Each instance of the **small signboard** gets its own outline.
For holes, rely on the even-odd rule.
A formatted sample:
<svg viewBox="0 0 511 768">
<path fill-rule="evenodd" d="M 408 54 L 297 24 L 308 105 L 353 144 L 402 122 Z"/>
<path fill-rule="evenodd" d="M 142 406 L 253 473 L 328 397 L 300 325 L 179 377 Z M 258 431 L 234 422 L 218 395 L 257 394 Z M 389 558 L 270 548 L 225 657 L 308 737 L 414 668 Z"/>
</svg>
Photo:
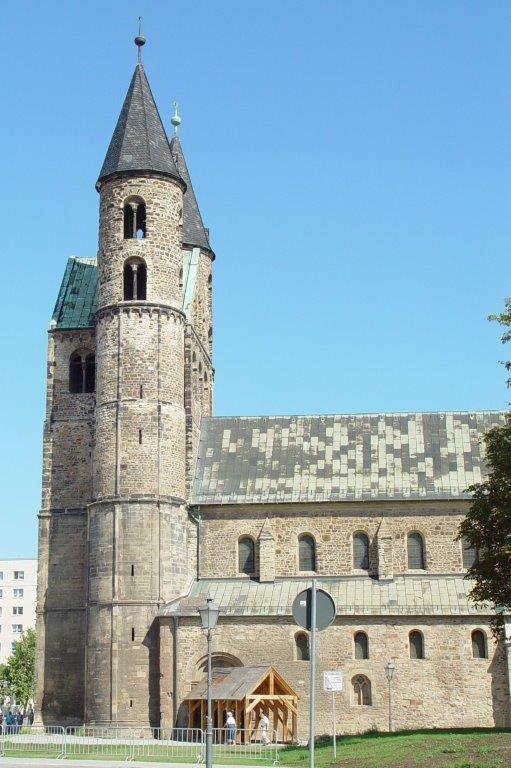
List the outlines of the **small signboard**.
<svg viewBox="0 0 511 768">
<path fill-rule="evenodd" d="M 323 676 L 323 687 L 325 691 L 338 692 L 343 690 L 343 686 L 342 671 L 324 671 Z"/>
</svg>

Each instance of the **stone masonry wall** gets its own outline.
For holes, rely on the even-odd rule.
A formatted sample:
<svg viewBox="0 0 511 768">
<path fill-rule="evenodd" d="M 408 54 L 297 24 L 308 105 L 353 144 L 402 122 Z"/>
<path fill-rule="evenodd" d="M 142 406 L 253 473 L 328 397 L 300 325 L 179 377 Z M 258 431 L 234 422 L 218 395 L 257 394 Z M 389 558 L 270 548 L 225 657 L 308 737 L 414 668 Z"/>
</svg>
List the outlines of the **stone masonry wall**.
<svg viewBox="0 0 511 768">
<path fill-rule="evenodd" d="M 337 618 L 333 625 L 317 635 L 317 735 L 331 733 L 331 694 L 323 692 L 323 671 L 334 669 L 343 672 L 344 690 L 337 697 L 337 733 L 350 733 L 376 729 L 384 731 L 388 726 L 388 686 L 383 669 L 390 659 L 396 667 L 392 689 L 395 729 L 443 727 L 508 726 L 510 706 L 503 649 L 495 645 L 485 617 L 452 617 L 387 617 Z M 267 618 L 225 617 L 220 619 L 213 636 L 213 653 L 235 655 L 243 665 L 272 664 L 299 695 L 298 716 L 299 737 L 306 740 L 308 733 L 309 662 L 296 661 L 294 639 L 297 628 L 290 617 Z M 206 644 L 196 619 L 181 617 L 179 626 L 178 677 L 177 689 L 180 703 L 194 684 L 204 677 L 198 666 L 205 658 Z M 163 725 L 171 725 L 173 685 L 170 671 L 173 667 L 173 623 L 165 619 L 161 634 L 162 676 L 161 704 Z M 370 706 L 358 706 L 353 698 L 352 678 L 359 674 L 367 676 L 371 684 L 372 702 Z M 471 631 L 483 628 L 488 640 L 488 659 L 472 658 Z M 410 660 L 408 637 L 410 630 L 420 630 L 424 637 L 426 659 Z M 366 632 L 369 639 L 369 660 L 354 659 L 354 634 L 358 629 Z M 180 724 L 186 724 L 186 708 L 180 706 Z"/>
<path fill-rule="evenodd" d="M 126 259 L 135 257 L 143 259 L 147 266 L 147 301 L 178 307 L 182 307 L 182 289 L 179 278 L 182 260 L 181 253 L 182 192 L 179 184 L 170 179 L 147 176 L 134 178 L 115 178 L 102 184 L 100 195 L 100 225 L 98 258 L 99 276 L 99 308 L 123 301 L 123 269 Z M 146 202 L 146 237 L 141 239 L 124 239 L 124 201 L 131 196 L 139 196 Z"/>
<path fill-rule="evenodd" d="M 189 583 L 188 537 L 189 523 L 184 504 L 185 490 L 184 319 L 180 284 L 182 192 L 175 180 L 142 176 L 135 178 L 120 177 L 107 181 L 100 189 L 99 305 L 96 317 L 97 351 L 96 410 L 94 464 L 94 502 L 89 507 L 89 560 L 86 718 L 87 722 L 159 726 L 159 652 L 154 620 L 159 605 L 185 592 Z M 126 259 L 142 258 L 147 266 L 147 294 L 144 300 L 123 301 L 123 272 Z M 146 204 L 147 232 L 142 240 L 124 239 L 123 208 L 125 199 L 133 194 L 142 197 Z"/>
<path fill-rule="evenodd" d="M 82 722 L 84 715 L 84 683 L 87 505 L 92 496 L 92 453 L 95 395 L 69 393 L 69 364 L 71 355 L 77 351 L 95 352 L 95 339 L 93 330 L 51 330 L 49 334 L 46 415 L 43 440 L 43 467 L 42 506 L 39 518 L 39 548 L 38 571 L 36 672 L 36 710 L 46 722 Z"/>
<path fill-rule="evenodd" d="M 370 573 L 378 574 L 378 558 L 377 535 L 383 519 L 385 536 L 391 539 L 392 547 L 386 546 L 387 556 L 392 558 L 392 563 L 386 563 L 386 573 L 407 573 L 407 534 L 416 531 L 422 534 L 425 546 L 425 570 L 436 573 L 451 573 L 463 570 L 461 544 L 456 539 L 459 524 L 466 510 L 465 502 L 402 502 L 364 503 L 318 504 L 311 506 L 305 504 L 231 507 L 201 507 L 203 532 L 201 539 L 201 578 L 238 577 L 238 539 L 243 536 L 250 536 L 256 541 L 264 525 L 275 540 L 275 573 L 277 577 L 294 576 L 302 574 L 298 567 L 298 537 L 306 533 L 313 536 L 316 544 L 316 572 L 325 576 L 336 576 L 358 572 L 353 567 L 353 534 L 362 531 L 368 535 L 370 543 Z M 221 548 L 222 558 L 217 557 Z"/>
</svg>

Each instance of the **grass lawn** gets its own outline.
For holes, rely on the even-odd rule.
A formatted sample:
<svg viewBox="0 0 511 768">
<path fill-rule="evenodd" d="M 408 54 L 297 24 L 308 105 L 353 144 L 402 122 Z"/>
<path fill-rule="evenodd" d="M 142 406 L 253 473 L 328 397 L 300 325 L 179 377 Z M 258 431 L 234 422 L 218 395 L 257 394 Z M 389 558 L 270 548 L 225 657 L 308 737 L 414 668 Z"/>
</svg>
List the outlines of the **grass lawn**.
<svg viewBox="0 0 511 768">
<path fill-rule="evenodd" d="M 337 738 L 337 759 L 334 764 L 345 768 L 511 768 L 511 730 L 470 729 L 466 730 L 405 732 L 389 735 L 371 733 L 358 736 L 350 736 Z M 308 749 L 291 747 L 281 751 L 280 756 L 281 766 L 306 766 L 308 759 Z M 334 763 L 331 741 L 317 744 L 315 758 L 317 768 L 324 768 Z"/>
</svg>

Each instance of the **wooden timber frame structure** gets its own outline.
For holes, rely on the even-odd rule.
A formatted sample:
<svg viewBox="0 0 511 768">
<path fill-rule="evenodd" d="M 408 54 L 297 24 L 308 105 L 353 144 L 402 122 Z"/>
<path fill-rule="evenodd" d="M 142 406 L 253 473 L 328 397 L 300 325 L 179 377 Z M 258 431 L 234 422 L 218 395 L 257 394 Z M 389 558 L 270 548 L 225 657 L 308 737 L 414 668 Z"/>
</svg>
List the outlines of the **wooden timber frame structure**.
<svg viewBox="0 0 511 768">
<path fill-rule="evenodd" d="M 275 732 L 277 741 L 285 743 L 295 742 L 297 738 L 298 695 L 271 665 L 249 667 L 237 667 L 229 671 L 213 673 L 211 694 L 212 698 L 212 716 L 214 728 L 224 728 L 228 711 L 232 712 L 236 721 L 237 732 L 236 737 L 237 743 L 254 741 L 261 738 L 259 727 L 261 717 L 264 712 L 269 718 L 269 737 Z M 185 699 L 188 704 L 188 727 L 206 729 L 207 689 L 207 681 L 203 680 L 195 686 Z"/>
</svg>

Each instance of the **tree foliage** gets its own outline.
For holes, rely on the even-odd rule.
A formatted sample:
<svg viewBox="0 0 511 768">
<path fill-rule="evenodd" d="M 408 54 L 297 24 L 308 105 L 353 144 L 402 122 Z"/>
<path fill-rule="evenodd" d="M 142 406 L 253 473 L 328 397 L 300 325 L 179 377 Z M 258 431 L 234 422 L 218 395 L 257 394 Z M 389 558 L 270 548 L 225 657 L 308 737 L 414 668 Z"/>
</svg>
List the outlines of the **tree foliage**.
<svg viewBox="0 0 511 768">
<path fill-rule="evenodd" d="M 487 481 L 472 486 L 468 489 L 472 496 L 472 503 L 467 516 L 460 525 L 459 533 L 478 551 L 478 558 L 466 575 L 475 581 L 470 595 L 478 602 L 490 602 L 502 607 L 506 606 L 511 607 L 511 415 L 508 415 L 505 425 L 492 428 L 485 436 L 486 452 L 489 474 Z"/>
<path fill-rule="evenodd" d="M 503 333 L 501 339 L 503 344 L 504 343 L 511 341 L 511 296 L 505 300 L 505 307 L 504 312 L 497 314 L 491 314 L 489 317 L 490 320 L 495 321 L 510 329 Z M 502 363 L 505 367 L 507 371 L 511 371 L 511 360 L 506 361 L 502 361 Z M 511 377 L 507 381 L 508 386 L 511 387 Z"/>
<path fill-rule="evenodd" d="M 35 649 L 35 640 L 36 638 L 34 629 L 28 629 L 16 644 L 13 651 L 6 664 L 0 672 L 1 678 L 7 682 L 9 693 L 15 696 L 16 701 L 25 705 L 29 699 L 33 697 L 34 693 Z"/>
<path fill-rule="evenodd" d="M 493 603 L 499 611 L 493 622 L 494 631 L 498 636 L 502 627 L 502 610 L 511 611 L 511 412 L 507 416 L 505 425 L 495 427 L 488 431 L 484 437 L 488 470 L 488 478 L 485 482 L 473 485 L 468 490 L 472 495 L 472 503 L 466 518 L 460 525 L 458 537 L 466 539 L 476 550 L 477 558 L 473 565 L 468 569 L 467 576 L 475 581 L 470 594 L 475 601 Z M 509 329 L 502 336 L 502 343 L 511 342 L 511 297 L 505 300 L 505 310 L 500 314 L 489 317 Z M 511 361 L 502 361 L 507 371 L 511 371 Z M 511 377 L 507 383 L 511 387 Z"/>
</svg>

